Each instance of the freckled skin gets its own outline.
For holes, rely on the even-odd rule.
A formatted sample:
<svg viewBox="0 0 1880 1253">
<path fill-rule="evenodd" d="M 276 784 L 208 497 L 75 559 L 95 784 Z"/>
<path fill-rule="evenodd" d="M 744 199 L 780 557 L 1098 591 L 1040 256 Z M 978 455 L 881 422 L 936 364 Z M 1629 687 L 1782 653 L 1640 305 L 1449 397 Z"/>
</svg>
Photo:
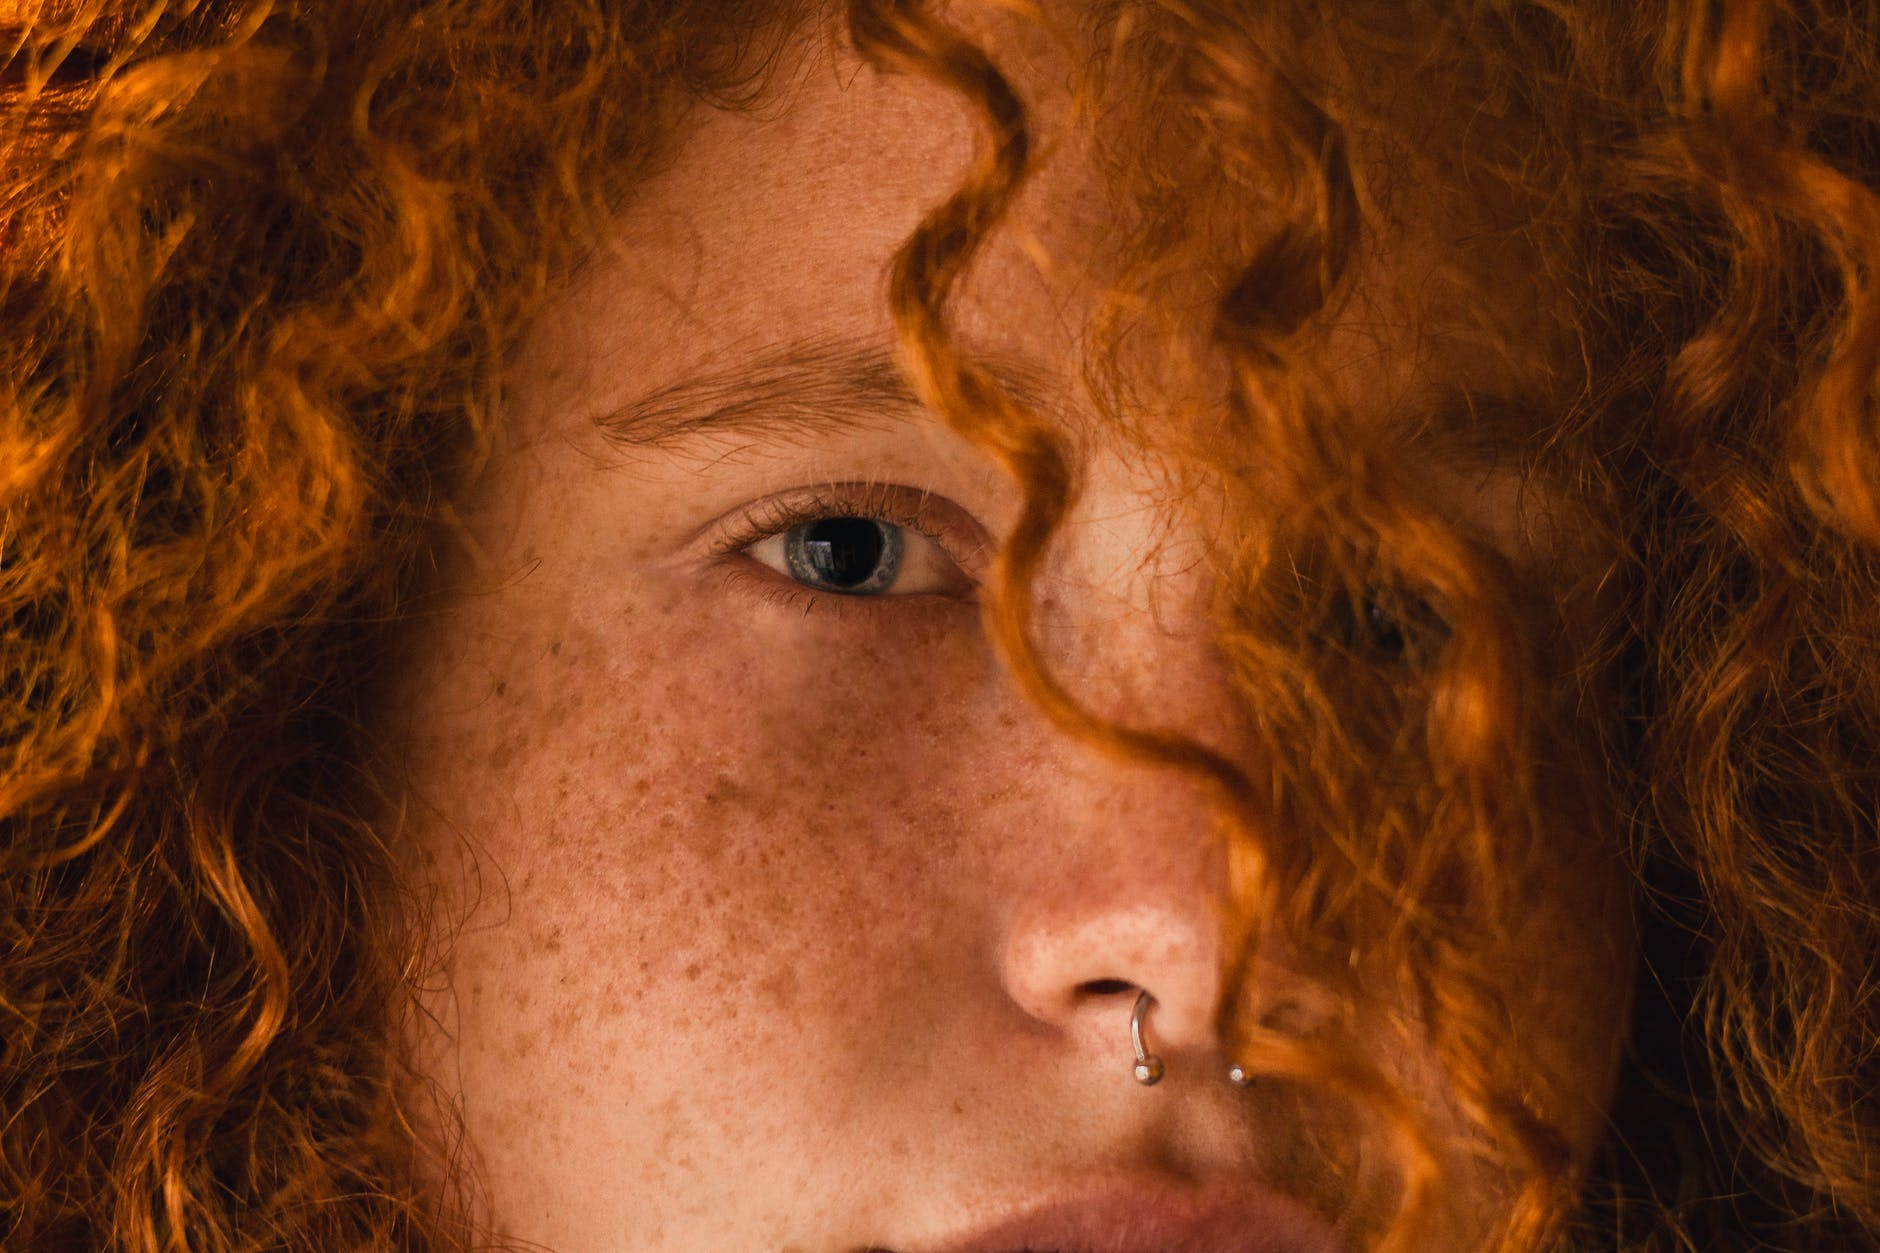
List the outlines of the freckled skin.
<svg viewBox="0 0 1880 1253">
<path fill-rule="evenodd" d="M 510 441 L 468 511 L 487 563 L 461 573 L 450 611 L 423 628 L 398 706 L 407 725 L 418 850 L 460 920 L 422 1057 L 447 1093 L 458 1094 L 496 1228 L 563 1253 L 920 1248 L 980 1215 L 1120 1170 L 1205 1178 L 1279 1173 L 1287 1131 L 1277 1110 L 1230 1088 L 1214 1026 L 1222 868 L 1204 795 L 1170 775 L 1095 758 L 1051 729 L 1002 675 L 970 603 L 928 599 L 869 616 L 777 606 L 725 583 L 723 561 L 686 547 L 686 536 L 717 515 L 777 490 L 839 479 L 878 479 L 936 491 L 1000 534 L 1017 504 L 973 452 L 937 429 L 866 431 L 792 448 L 624 455 L 585 418 L 779 334 L 870 329 L 886 340 L 885 271 L 892 249 L 962 171 L 972 142 L 965 115 L 941 94 L 832 56 L 811 66 L 786 110 L 752 118 L 702 109 L 676 160 L 624 213 L 621 254 L 601 259 L 546 317 L 516 367 Z M 1138 551 L 1156 530 L 1149 484 L 1097 448 L 1091 491 L 1053 558 L 1047 650 L 1096 708 L 1176 727 L 1230 750 L 1239 732 L 1200 634 L 1200 592 Z M 1539 984 L 1584 988 L 1561 1050 L 1584 1068 L 1564 1082 L 1602 1093 L 1623 996 L 1624 931 L 1585 906 L 1610 891 L 1593 873 L 1543 910 L 1555 970 Z M 1067 310 L 1083 297 L 1040 280 L 1008 240 L 975 273 L 961 316 L 983 334 L 1076 372 Z M 1094 979 L 1146 986 L 1159 998 L 1151 1036 L 1170 1073 L 1153 1091 L 1130 1078 L 1129 994 L 1090 994 Z M 1054 245 L 1052 208 L 1090 194 L 1068 174 L 1051 174 L 1025 219 Z"/>
</svg>

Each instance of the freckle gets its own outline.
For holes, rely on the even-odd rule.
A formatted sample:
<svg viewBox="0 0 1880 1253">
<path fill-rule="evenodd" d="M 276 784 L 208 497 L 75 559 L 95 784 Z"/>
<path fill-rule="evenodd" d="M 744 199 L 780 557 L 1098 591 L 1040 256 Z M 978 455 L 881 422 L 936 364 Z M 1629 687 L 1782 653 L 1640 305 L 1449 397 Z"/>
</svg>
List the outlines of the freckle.
<svg viewBox="0 0 1880 1253">
<path fill-rule="evenodd" d="M 713 781 L 703 798 L 707 804 L 736 803 L 745 801 L 749 795 L 748 790 L 730 775 L 720 774 Z"/>
<path fill-rule="evenodd" d="M 695 961 L 686 966 L 682 973 L 684 978 L 688 981 L 697 981 L 702 972 L 702 964 Z"/>
<path fill-rule="evenodd" d="M 762 980 L 757 989 L 778 1008 L 787 1010 L 793 1008 L 799 998 L 800 986 L 797 974 L 793 968 L 787 967 Z"/>
<path fill-rule="evenodd" d="M 551 954 L 561 951 L 563 944 L 561 927 L 554 927 L 545 938 L 542 945 L 543 951 Z"/>
<path fill-rule="evenodd" d="M 562 651 L 562 645 L 560 641 L 551 642 L 550 654 L 554 656 L 559 656 Z"/>
</svg>

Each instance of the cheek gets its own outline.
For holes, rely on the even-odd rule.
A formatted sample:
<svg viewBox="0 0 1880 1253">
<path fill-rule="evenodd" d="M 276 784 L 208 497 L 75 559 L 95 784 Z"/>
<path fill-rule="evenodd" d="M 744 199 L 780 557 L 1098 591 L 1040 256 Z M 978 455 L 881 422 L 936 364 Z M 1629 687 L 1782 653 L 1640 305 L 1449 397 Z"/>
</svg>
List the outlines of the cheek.
<svg viewBox="0 0 1880 1253">
<path fill-rule="evenodd" d="M 452 945 L 450 983 L 458 1002 L 464 1089 L 500 1101 L 518 1072 L 572 1100 L 571 1119 L 603 1091 L 663 1101 L 662 1074 L 737 1074 L 740 1087 L 800 1089 L 803 1048 L 854 1050 L 859 1064 L 880 1064 L 878 1044 L 831 1035 L 868 1023 L 871 997 L 886 1007 L 954 928 L 971 927 L 977 905 L 958 894 L 988 877 L 963 823 L 988 783 L 987 761 L 1000 751 L 977 729 L 998 720 L 996 671 L 969 605 L 856 618 L 650 591 L 631 599 L 526 585 L 471 605 L 439 635 L 434 680 L 416 696 L 415 786 L 434 813 L 423 825 L 433 857 L 464 864 L 453 912 L 466 918 Z M 487 1109 L 495 1137 L 511 1144 L 548 1135 L 537 1105 Z M 738 1140 L 762 1142 L 763 1101 L 737 1105 Z M 686 1120 L 711 1116 L 711 1107 L 687 1104 Z M 583 1141 L 606 1143 L 605 1133 L 583 1127 Z"/>
<path fill-rule="evenodd" d="M 1637 944 L 1630 881 L 1608 844 L 1599 844 L 1557 871 L 1546 894 L 1527 915 L 1527 926 L 1511 937 L 1501 983 L 1512 990 L 1512 1012 L 1523 1024 L 1539 1081 L 1529 1089 L 1541 1108 L 1554 1113 L 1578 1152 L 1586 1152 L 1604 1136 L 1607 1112 L 1620 1067 L 1627 1029 Z"/>
<path fill-rule="evenodd" d="M 1624 1055 L 1637 945 L 1630 880 L 1615 850 L 1616 832 L 1594 839 L 1583 826 L 1563 822 L 1550 852 L 1508 906 L 1505 924 L 1493 942 L 1467 954 L 1468 977 L 1488 999 L 1465 998 L 1467 1011 L 1435 1026 L 1440 1056 L 1460 1061 L 1463 1075 L 1480 1077 L 1491 1090 L 1513 1096 L 1520 1109 L 1539 1120 L 1577 1169 L 1586 1167 L 1609 1131 L 1609 1111 Z M 1466 1223 L 1493 1219 L 1511 1199 L 1509 1180 L 1484 1164 L 1457 1155 L 1450 1163 L 1469 1202 L 1454 1220 Z M 1438 1056 L 1425 1056 L 1427 1069 L 1409 1076 L 1414 1087 L 1458 1098 Z M 1474 1123 L 1460 1106 L 1448 1110 L 1460 1128 Z"/>
</svg>

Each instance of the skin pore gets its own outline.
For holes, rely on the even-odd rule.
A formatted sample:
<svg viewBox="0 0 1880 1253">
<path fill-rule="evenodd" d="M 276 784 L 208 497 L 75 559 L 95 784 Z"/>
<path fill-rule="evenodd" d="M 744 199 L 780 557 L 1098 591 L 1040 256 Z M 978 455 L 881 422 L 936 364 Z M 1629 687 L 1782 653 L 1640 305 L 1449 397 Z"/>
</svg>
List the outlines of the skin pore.
<svg viewBox="0 0 1880 1253">
<path fill-rule="evenodd" d="M 1235 1089 L 1217 1032 L 1225 878 L 1207 794 L 1177 774 L 1102 759 L 1050 726 L 1007 679 L 981 628 L 972 591 L 1020 496 L 983 456 L 897 393 L 884 291 L 892 252 L 964 173 L 974 137 L 966 109 L 935 86 L 869 70 L 844 49 L 820 46 L 756 112 L 697 108 L 672 157 L 623 211 L 616 239 L 543 318 L 517 360 L 506 441 L 465 514 L 479 556 L 420 635 L 403 695 L 417 843 L 454 925 L 423 1063 L 461 1114 L 494 1229 L 563 1253 L 767 1250 L 927 1253 L 1034 1204 L 1116 1192 L 1184 1200 L 1258 1182 L 1332 1218 L 1348 1203 L 1271 1088 Z M 1204 571 L 1149 465 L 1080 424 L 1087 488 L 1040 581 L 1037 631 L 1045 659 L 1095 711 L 1182 732 L 1231 755 L 1249 742 L 1208 641 Z M 1015 220 L 976 265 L 956 304 L 958 331 L 1077 423 L 1079 328 L 1093 299 L 1079 276 L 1102 219 L 1102 200 L 1078 161 L 1047 53 L 1031 47 L 1013 62 L 1047 145 Z M 1567 858 L 1528 935 L 1509 939 L 1510 1008 L 1555 1042 L 1553 1084 L 1579 1099 L 1578 1135 L 1595 1138 L 1624 1026 L 1631 939 L 1618 876 L 1601 857 Z M 1425 386 L 1510 387 L 1465 335 L 1395 327 L 1330 362 L 1360 404 L 1383 411 Z M 810 590 L 791 578 L 789 529 L 843 516 L 883 518 L 903 544 L 898 582 L 868 596 Z M 1518 548 L 1509 484 L 1451 468 L 1443 474 L 1461 513 Z M 1169 1073 L 1154 1089 L 1132 1080 L 1127 1025 L 1138 988 L 1157 998 L 1148 1032 Z M 1498 1200 L 1487 1187 L 1456 1199 L 1449 1240 L 1487 1220 Z M 1417 287 L 1419 250 L 1404 248 L 1390 282 Z M 1059 264 L 1042 274 L 1024 246 L 1028 231 Z M 1485 293 L 1477 316 L 1517 318 Z"/>
</svg>

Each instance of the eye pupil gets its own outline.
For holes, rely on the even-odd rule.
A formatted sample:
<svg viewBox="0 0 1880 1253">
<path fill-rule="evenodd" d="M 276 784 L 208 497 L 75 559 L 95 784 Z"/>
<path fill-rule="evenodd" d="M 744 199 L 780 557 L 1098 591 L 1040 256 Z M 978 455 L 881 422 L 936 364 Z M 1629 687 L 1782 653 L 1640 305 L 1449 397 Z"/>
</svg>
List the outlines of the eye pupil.
<svg viewBox="0 0 1880 1253">
<path fill-rule="evenodd" d="M 819 519 L 792 530 L 785 547 L 793 576 L 821 590 L 844 592 L 878 591 L 892 583 L 898 566 L 898 534 L 876 519 L 850 516 Z"/>
<path fill-rule="evenodd" d="M 852 517 L 819 520 L 806 527 L 804 546 L 811 566 L 818 576 L 837 586 L 846 587 L 863 582 L 873 573 L 883 548 L 879 524 L 872 520 Z"/>
<path fill-rule="evenodd" d="M 1372 647 L 1391 658 L 1400 658 L 1406 654 L 1407 642 L 1402 625 L 1374 600 L 1366 600 L 1364 607 L 1364 613 Z"/>
</svg>

